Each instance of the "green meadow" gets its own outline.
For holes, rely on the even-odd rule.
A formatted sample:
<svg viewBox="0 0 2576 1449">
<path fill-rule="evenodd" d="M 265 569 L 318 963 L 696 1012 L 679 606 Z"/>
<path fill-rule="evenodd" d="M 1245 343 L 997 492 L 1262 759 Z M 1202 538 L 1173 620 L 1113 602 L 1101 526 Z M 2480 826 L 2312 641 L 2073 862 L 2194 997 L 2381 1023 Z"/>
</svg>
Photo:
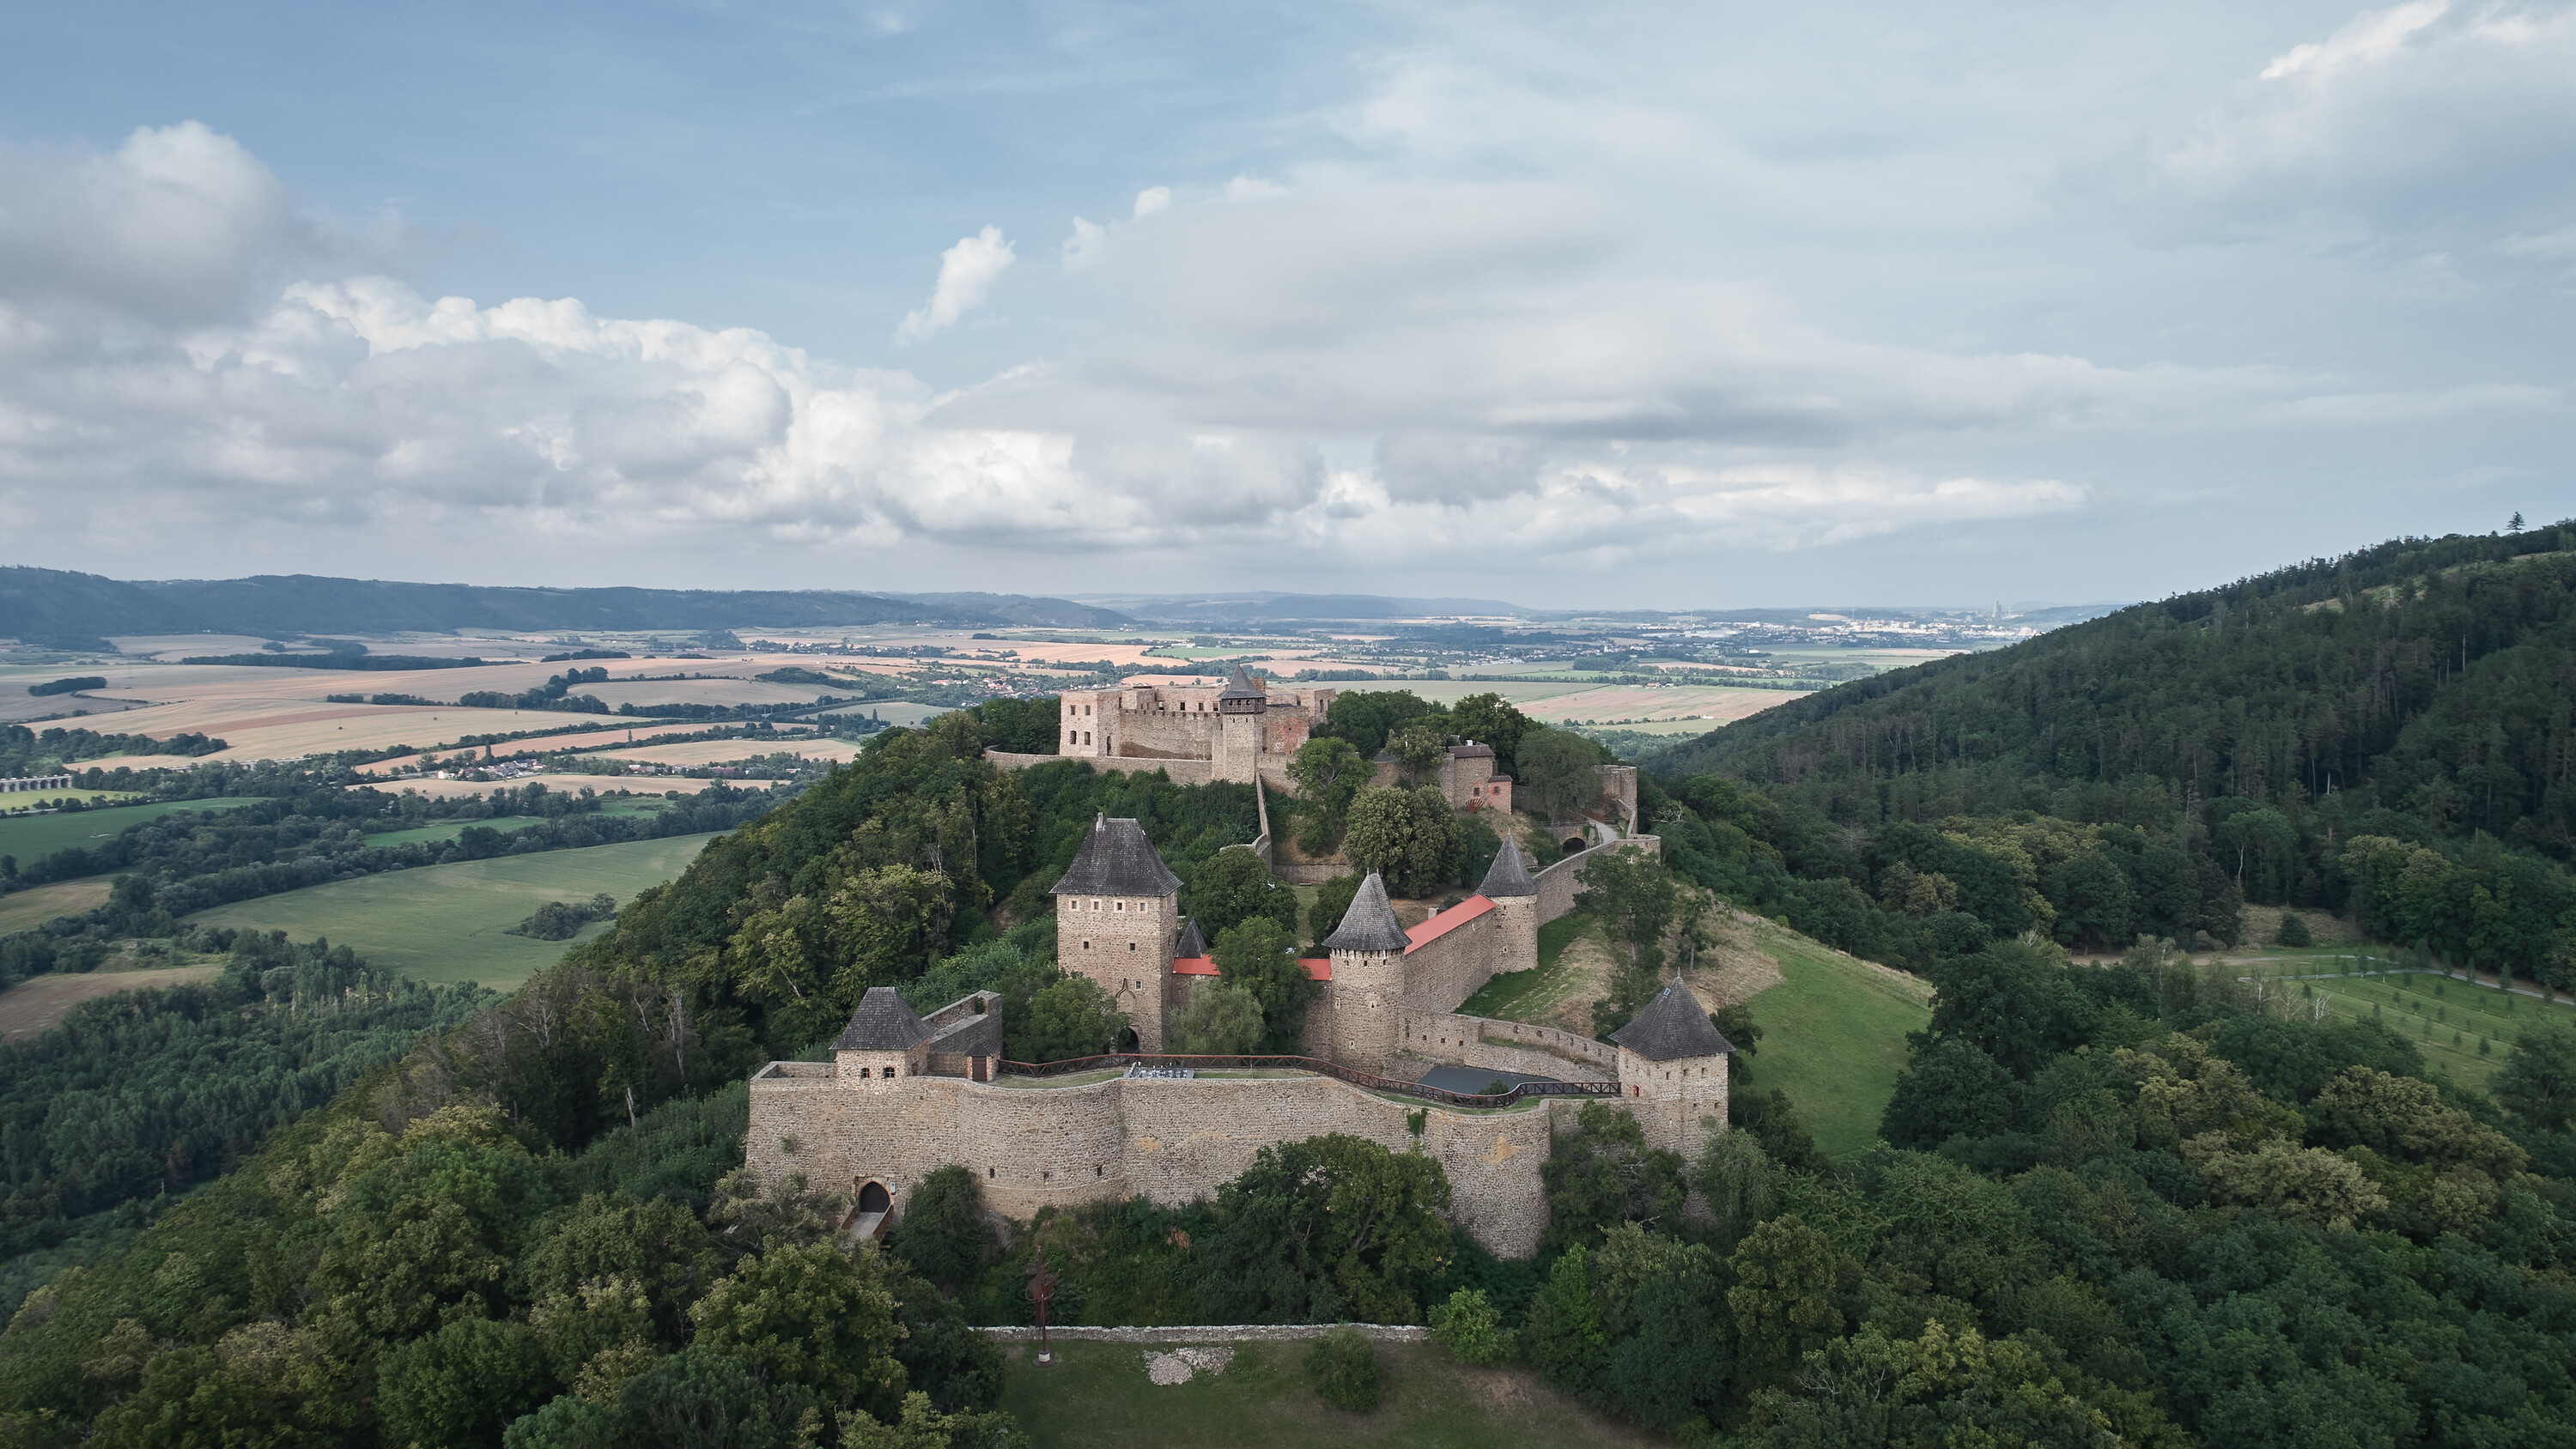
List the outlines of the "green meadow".
<svg viewBox="0 0 2576 1449">
<path fill-rule="evenodd" d="M 1877 1140 L 1879 1123 L 1906 1058 L 1906 1035 L 1929 1025 L 1932 986 L 1925 981 L 1844 955 L 1766 919 L 1754 927 L 1757 947 L 1778 962 L 1783 980 L 1751 997 L 1748 1010 L 1765 1033 L 1749 1064 L 1751 1090 L 1785 1092 L 1825 1153 L 1835 1155 L 1864 1149 Z"/>
<path fill-rule="evenodd" d="M 546 852 L 380 873 L 209 909 L 188 917 L 188 924 L 285 931 L 295 940 L 324 937 L 417 980 L 441 985 L 470 980 L 498 989 L 511 990 L 559 957 L 568 944 L 509 935 L 507 931 L 548 901 L 580 901 L 605 891 L 624 905 L 640 890 L 676 878 L 713 835 L 692 836 Z"/>
<path fill-rule="evenodd" d="M 1015 1345 L 1001 1401 L 1041 1449 L 1200 1449 L 1342 1449 L 1346 1446 L 1404 1446 L 1408 1449 L 1521 1449 L 1533 1445 L 1646 1445 L 1672 1442 L 1584 1408 L 1525 1369 L 1480 1369 L 1461 1366 L 1437 1343 L 1377 1343 L 1384 1390 L 1380 1406 L 1365 1416 L 1330 1407 L 1316 1394 L 1302 1365 L 1307 1343 L 1239 1343 L 1226 1371 L 1158 1387 L 1147 1376 L 1148 1351 L 1136 1345 L 1060 1341 L 1051 1347 L 1059 1362 L 1042 1368 L 1034 1363 L 1035 1345 Z"/>
<path fill-rule="evenodd" d="M 258 802 L 246 799 L 214 798 L 0 818 L 0 854 L 12 855 L 24 866 L 54 851 L 76 846 L 86 846 L 117 835 L 128 827 L 180 812 L 222 811 Z"/>
</svg>

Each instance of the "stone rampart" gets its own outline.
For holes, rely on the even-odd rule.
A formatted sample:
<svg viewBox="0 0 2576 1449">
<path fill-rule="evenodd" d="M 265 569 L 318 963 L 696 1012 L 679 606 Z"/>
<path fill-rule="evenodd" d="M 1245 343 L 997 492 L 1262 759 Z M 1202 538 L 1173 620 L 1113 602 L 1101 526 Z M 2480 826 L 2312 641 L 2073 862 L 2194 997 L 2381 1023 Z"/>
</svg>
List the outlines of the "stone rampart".
<svg viewBox="0 0 2576 1449">
<path fill-rule="evenodd" d="M 1438 1012 L 1408 1013 L 1404 1047 L 1415 1055 L 1456 1062 L 1472 1068 L 1513 1072 L 1570 1081 L 1618 1080 L 1618 1048 L 1552 1027 Z"/>
<path fill-rule="evenodd" d="M 814 1187 L 850 1191 L 871 1181 L 883 1185 L 899 1206 L 930 1170 L 958 1162 L 978 1174 L 991 1209 L 1024 1221 L 1042 1208 L 1139 1194 L 1166 1207 L 1205 1197 L 1246 1170 L 1259 1148 L 1335 1132 L 1366 1138 L 1396 1152 L 1414 1149 L 1408 1114 L 1424 1112 L 1421 1150 L 1441 1162 L 1453 1189 L 1452 1221 L 1503 1257 L 1534 1253 L 1547 1216 L 1539 1168 L 1548 1156 L 1552 1103 L 1540 1100 L 1497 1111 L 1456 1110 L 1376 1094 L 1329 1077 L 1304 1074 L 1163 1080 L 1114 1078 L 1076 1086 L 985 1084 L 952 1077 L 911 1077 L 863 1098 L 836 1090 L 833 1080 L 764 1073 L 753 1078 L 746 1163 L 766 1186 L 800 1170 Z"/>
</svg>

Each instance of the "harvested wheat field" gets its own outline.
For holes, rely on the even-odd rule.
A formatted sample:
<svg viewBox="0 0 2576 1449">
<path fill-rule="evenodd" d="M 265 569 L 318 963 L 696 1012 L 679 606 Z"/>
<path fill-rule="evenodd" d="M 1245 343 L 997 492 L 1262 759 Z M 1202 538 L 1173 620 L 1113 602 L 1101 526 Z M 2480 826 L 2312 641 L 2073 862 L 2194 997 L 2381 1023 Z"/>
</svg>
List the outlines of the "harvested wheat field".
<svg viewBox="0 0 2576 1449">
<path fill-rule="evenodd" d="M 1569 720 L 1702 719 L 1714 724 L 1741 719 L 1802 696 L 1798 691 L 1691 686 L 1666 687 L 1613 686 L 1585 689 L 1527 703 L 1520 706 L 1530 716 L 1553 724 Z"/>
<path fill-rule="evenodd" d="M 726 781 L 683 777 L 604 775 L 564 773 L 529 776 L 506 780 L 476 781 L 431 778 L 391 780 L 348 786 L 397 796 L 408 790 L 431 800 L 485 796 L 497 791 L 541 784 L 552 790 L 574 795 L 585 788 L 601 795 L 623 790 L 640 796 L 693 795 Z"/>
<path fill-rule="evenodd" d="M 774 742 L 740 739 L 680 743 L 613 750 L 597 758 L 685 767 L 714 764 L 774 753 L 790 753 L 809 760 L 847 761 L 856 757 L 862 747 L 857 741 L 790 737 Z"/>
<path fill-rule="evenodd" d="M 82 974 L 58 973 L 37 976 L 0 992 L 0 1040 L 20 1040 L 52 1028 L 71 1007 L 82 1001 L 126 991 L 162 987 L 212 979 L 221 969 L 212 963 L 178 967 L 96 971 Z"/>
</svg>

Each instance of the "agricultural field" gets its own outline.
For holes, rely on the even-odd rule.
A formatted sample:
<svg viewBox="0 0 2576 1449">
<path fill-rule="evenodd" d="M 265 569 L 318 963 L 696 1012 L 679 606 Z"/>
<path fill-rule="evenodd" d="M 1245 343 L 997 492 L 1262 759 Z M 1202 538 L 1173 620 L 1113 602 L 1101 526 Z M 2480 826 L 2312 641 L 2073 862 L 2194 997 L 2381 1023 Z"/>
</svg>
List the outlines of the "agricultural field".
<svg viewBox="0 0 2576 1449">
<path fill-rule="evenodd" d="M 676 878 L 713 835 L 695 835 L 394 871 L 212 908 L 189 917 L 186 924 L 285 931 L 297 941 L 323 936 L 416 980 L 439 985 L 471 980 L 506 992 L 558 958 L 568 945 L 505 934 L 547 901 L 581 901 L 604 891 L 623 904 L 648 887 Z"/>
<path fill-rule="evenodd" d="M 1375 1346 L 1384 1381 L 1383 1400 L 1374 1412 L 1359 1416 L 1324 1404 L 1301 1366 L 1307 1343 L 1239 1343 L 1222 1373 L 1195 1373 L 1182 1383 L 1156 1385 L 1148 1376 L 1148 1351 L 1135 1345 L 1060 1341 L 1050 1346 L 1059 1362 L 1044 1369 L 1034 1364 L 1034 1346 L 1014 1344 L 1001 1402 L 1041 1449 L 1124 1449 L 1148 1444 L 1167 1449 L 1364 1449 L 1368 1446 L 1437 1446 L 1441 1449 L 1516 1449 L 1535 1444 L 1646 1446 L 1671 1442 L 1622 1421 L 1593 1413 L 1523 1368 L 1478 1368 L 1461 1365 L 1439 1344 L 1382 1342 Z"/>
<path fill-rule="evenodd" d="M 441 843 L 455 839 L 468 826 L 482 826 L 506 833 L 542 823 L 542 817 L 524 816 L 497 816 L 481 819 L 451 819 L 398 831 L 366 835 L 365 842 L 370 848 L 408 843 Z M 634 816 L 658 813 L 659 804 L 638 801 L 607 804 L 598 813 L 605 816 Z"/>
<path fill-rule="evenodd" d="M 0 895 L 0 934 L 36 928 L 56 916 L 77 915 L 107 903 L 111 890 L 111 881 L 101 876 L 55 883 Z"/>
<path fill-rule="evenodd" d="M 862 745 L 857 741 L 837 739 L 807 739 L 785 738 L 776 742 L 740 739 L 679 743 L 614 750 L 596 757 L 601 759 L 686 767 L 706 765 L 782 752 L 795 754 L 804 759 L 843 762 L 856 757 Z"/>
<path fill-rule="evenodd" d="M 2474 981 L 2429 970 L 2415 970 L 2387 947 L 2344 947 L 2273 951 L 2258 959 L 2220 959 L 2214 969 L 2253 989 L 2267 1009 L 2319 1019 L 2377 1020 L 2395 1027 L 2420 1049 L 2429 1068 L 2466 1086 L 2485 1088 L 2524 1027 L 2543 1018 L 2576 1022 L 2576 1004 L 2497 989 L 2491 978 Z"/>
<path fill-rule="evenodd" d="M 521 788 L 531 784 L 545 784 L 549 790 L 576 793 L 586 788 L 601 796 L 624 790 L 654 799 L 668 794 L 691 795 L 725 782 L 712 779 L 562 773 L 503 780 L 477 781 L 429 778 L 390 780 L 347 787 L 354 789 L 371 789 L 394 795 L 411 791 L 431 800 L 486 796 L 498 790 Z"/>
<path fill-rule="evenodd" d="M 232 761 L 286 759 L 350 749 L 381 749 L 398 745 L 432 747 L 463 735 L 553 729 L 574 721 L 557 712 L 422 706 L 335 705 L 284 699 L 229 696 L 200 698 L 137 710 L 115 717 L 114 730 L 163 738 L 188 731 L 224 739 L 230 748 L 205 758 Z M 331 681 L 336 687 L 351 688 L 350 676 L 316 671 L 302 672 Z M 132 760 L 110 756 L 94 762 L 109 768 Z M 412 675 L 362 676 L 366 680 L 417 678 Z"/>
<path fill-rule="evenodd" d="M 0 818 L 0 854 L 13 855 L 23 865 L 55 851 L 114 837 L 130 826 L 180 812 L 222 811 L 258 802 L 242 799 L 207 799 Z"/>
</svg>

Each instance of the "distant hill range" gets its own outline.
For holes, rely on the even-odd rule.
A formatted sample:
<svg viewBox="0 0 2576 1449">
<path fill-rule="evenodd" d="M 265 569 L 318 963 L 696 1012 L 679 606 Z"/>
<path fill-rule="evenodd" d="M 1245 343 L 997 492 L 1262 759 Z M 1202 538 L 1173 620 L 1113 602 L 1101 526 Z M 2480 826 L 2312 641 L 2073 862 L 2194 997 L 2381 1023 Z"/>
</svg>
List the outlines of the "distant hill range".
<svg viewBox="0 0 2576 1449">
<path fill-rule="evenodd" d="M 731 591 L 600 588 L 492 587 L 292 575 L 222 580 L 121 581 L 90 574 L 28 567 L 0 567 L 0 635 L 59 648 L 96 648 L 111 636 L 207 632 L 268 636 L 486 629 L 533 631 L 715 630 L 737 628 L 823 628 L 900 622 L 966 626 L 1116 628 L 1135 621 L 1113 609 L 1061 599 L 980 593 L 903 594 L 844 591 Z"/>
</svg>

